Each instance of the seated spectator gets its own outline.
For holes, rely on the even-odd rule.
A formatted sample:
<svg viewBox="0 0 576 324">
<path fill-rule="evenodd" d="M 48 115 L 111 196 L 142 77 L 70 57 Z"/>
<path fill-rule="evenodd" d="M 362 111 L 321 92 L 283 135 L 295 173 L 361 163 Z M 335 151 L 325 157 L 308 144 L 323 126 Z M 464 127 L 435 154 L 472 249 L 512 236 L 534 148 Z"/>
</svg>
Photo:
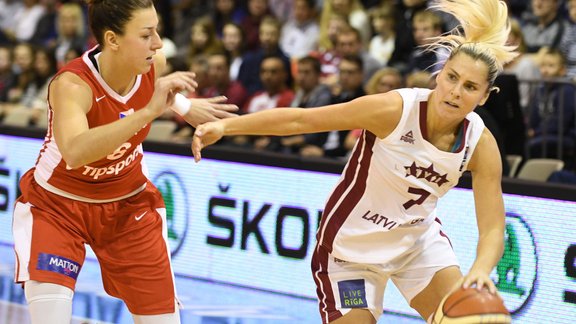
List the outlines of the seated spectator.
<svg viewBox="0 0 576 324">
<path fill-rule="evenodd" d="M 33 99 L 34 95 L 32 92 L 35 88 L 34 82 L 35 78 L 34 64 L 35 50 L 33 46 L 27 43 L 20 43 L 13 48 L 13 71 L 15 75 L 15 81 L 12 86 L 8 91 L 8 102 L 15 104 L 26 105 L 26 103 Z"/>
<path fill-rule="evenodd" d="M 568 12 L 570 24 L 569 25 L 569 30 L 565 32 L 564 36 L 561 41 L 559 47 L 561 51 L 565 56 L 567 60 L 567 76 L 576 81 L 576 0 L 569 0 L 567 3 Z"/>
<path fill-rule="evenodd" d="M 238 80 L 239 71 L 243 61 L 243 57 L 245 53 L 243 41 L 244 41 L 244 34 L 241 28 L 238 24 L 232 23 L 231 22 L 224 25 L 223 30 L 222 42 L 225 50 L 230 59 L 230 80 Z"/>
<path fill-rule="evenodd" d="M 340 103 L 349 101 L 364 95 L 363 84 L 363 60 L 358 56 L 345 56 L 340 63 L 339 68 L 339 82 L 338 87 L 333 89 L 333 93 L 331 101 L 332 104 Z M 300 151 L 300 155 L 304 156 L 321 157 L 342 158 L 348 153 L 344 145 L 344 141 L 349 131 L 332 131 L 330 132 L 307 134 L 305 136 L 305 144 Z"/>
<path fill-rule="evenodd" d="M 15 24 L 12 31 L 15 39 L 19 42 L 30 42 L 33 35 L 37 27 L 38 22 L 44 14 L 45 8 L 41 3 L 40 5 L 39 0 L 29 0 L 21 2 L 25 5 L 19 10 L 15 13 L 14 20 Z"/>
<path fill-rule="evenodd" d="M 396 38 L 395 50 L 387 65 L 395 67 L 405 72 L 408 63 L 410 54 L 416 49 L 416 45 L 413 35 L 413 17 L 419 12 L 425 11 L 427 8 L 427 0 L 403 0 L 399 1 L 395 1 L 396 11 L 396 34 L 403 36 Z"/>
<path fill-rule="evenodd" d="M 273 14 L 270 10 L 268 0 L 247 0 L 247 7 L 248 11 L 246 16 L 242 20 L 240 24 L 245 34 L 245 47 L 247 51 L 257 51 L 261 48 L 260 39 L 260 26 L 265 17 L 269 16 L 273 18 Z M 279 21 L 277 25 L 280 25 Z"/>
<path fill-rule="evenodd" d="M 332 57 L 325 56 L 321 58 L 322 68 L 323 72 L 331 71 L 331 73 L 324 73 L 322 82 L 330 86 L 332 86 L 336 84 L 339 77 L 338 67 L 343 56 L 359 56 L 363 62 L 363 69 L 362 73 L 364 78 L 362 82 L 367 82 L 374 73 L 381 68 L 381 64 L 366 51 L 363 49 L 359 32 L 353 28 L 349 28 L 341 31 L 336 37 L 336 46 Z M 322 60 L 330 57 L 329 61 Z"/>
<path fill-rule="evenodd" d="M 433 38 L 441 35 L 443 31 L 443 22 L 441 17 L 436 12 L 430 11 L 420 11 L 414 15 L 413 22 L 413 37 L 417 46 L 418 46 L 410 55 L 407 68 L 404 72 L 406 74 L 416 71 L 426 71 L 432 73 L 436 72 L 441 68 L 441 64 L 447 57 L 447 53 L 442 51 L 440 49 L 432 51 L 426 46 L 432 42 L 433 42 Z"/>
<path fill-rule="evenodd" d="M 49 46 L 54 49 L 58 65 L 59 68 L 64 65 L 66 61 L 65 56 L 69 49 L 77 49 L 81 55 L 86 49 L 87 36 L 85 22 L 84 14 L 81 7 L 78 3 L 65 3 L 58 10 L 56 23 L 57 31 L 57 37 L 54 43 Z"/>
<path fill-rule="evenodd" d="M 215 0 L 214 10 L 212 15 L 218 37 L 222 38 L 223 34 L 224 26 L 229 23 L 239 24 L 246 15 L 244 8 L 243 9 L 238 0 Z"/>
<path fill-rule="evenodd" d="M 431 73 L 426 71 L 415 71 L 408 74 L 405 78 L 406 87 L 411 88 L 426 88 L 433 89 L 435 86 L 435 79 Z"/>
<path fill-rule="evenodd" d="M 366 48 L 371 38 L 371 28 L 369 18 L 360 0 L 324 0 L 321 13 L 320 28 L 321 38 L 326 38 L 325 35 L 327 34 L 329 21 L 333 14 L 337 14 L 345 17 L 349 25 L 358 31 L 361 47 Z"/>
<path fill-rule="evenodd" d="M 379 7 L 375 8 L 370 11 L 370 15 L 373 29 L 375 31 L 375 35 L 371 38 L 369 46 L 369 54 L 379 62 L 381 66 L 386 66 L 395 50 L 396 39 L 394 6 L 390 5 L 384 5 Z"/>
<path fill-rule="evenodd" d="M 561 44 L 562 38 L 569 33 L 570 28 L 568 20 L 563 17 L 560 13 L 560 6 L 563 0 L 531 0 L 531 15 L 521 23 L 523 33 L 525 37 L 527 52 L 532 53 L 536 53 L 543 47 L 548 47 L 552 48 L 557 47 Z"/>
<path fill-rule="evenodd" d="M 332 96 L 330 88 L 320 82 L 321 67 L 318 59 L 311 56 L 307 56 L 297 61 L 297 73 L 295 79 L 297 90 L 294 99 L 291 104 L 291 107 L 312 108 L 327 105 L 331 103 Z M 305 142 L 304 134 L 284 137 L 281 139 L 282 151 L 288 153 L 298 153 L 301 147 Z"/>
<path fill-rule="evenodd" d="M 8 101 L 8 92 L 11 87 L 15 81 L 15 76 L 12 70 L 12 51 L 10 47 L 6 46 L 0 46 L 0 104 L 4 103 Z"/>
<path fill-rule="evenodd" d="M 317 50 L 318 44 L 319 25 L 316 21 L 315 0 L 295 0 L 293 5 L 294 7 L 294 17 L 288 20 L 282 27 L 280 39 L 280 45 L 282 49 L 290 58 L 295 59 L 306 56 L 311 51 Z"/>
<path fill-rule="evenodd" d="M 28 108 L 32 109 L 31 117 L 31 121 L 34 125 L 42 114 L 46 114 L 48 107 L 47 99 L 48 95 L 48 88 L 49 84 L 57 70 L 57 65 L 56 58 L 53 52 L 45 48 L 38 48 L 35 52 L 34 64 L 35 78 L 32 84 L 33 84 L 32 93 L 30 93 L 31 99 L 25 103 Z"/>
<path fill-rule="evenodd" d="M 365 86 L 365 90 L 366 94 L 370 94 L 385 93 L 391 90 L 395 89 L 402 88 L 403 84 L 403 78 L 399 70 L 395 68 L 391 67 L 384 67 L 377 71 L 368 81 Z"/>
<path fill-rule="evenodd" d="M 517 46 L 517 51 L 519 55 L 514 59 L 504 66 L 503 74 L 511 74 L 515 75 L 519 83 L 520 104 L 524 113 L 526 113 L 528 108 L 528 104 L 531 98 L 532 89 L 534 88 L 534 81 L 541 77 L 539 67 L 534 55 L 527 53 L 526 45 L 523 33 L 519 23 L 516 19 L 511 19 L 510 32 L 508 39 L 509 46 Z"/>
<path fill-rule="evenodd" d="M 366 94 L 372 94 L 385 93 L 395 89 L 402 88 L 403 84 L 403 77 L 398 69 L 391 67 L 384 67 L 376 72 L 364 87 Z M 362 132 L 362 129 L 356 129 L 350 131 L 347 135 L 344 141 L 344 147 L 347 152 L 351 151 L 360 136 Z"/>
<path fill-rule="evenodd" d="M 560 140 L 563 158 L 573 153 L 575 140 L 575 109 L 576 105 L 575 98 L 575 86 L 566 80 L 566 67 L 565 58 L 558 49 L 545 49 L 541 61 L 540 70 L 544 80 L 542 84 L 537 90 L 537 96 L 532 102 L 529 119 L 528 140 L 528 157 L 542 157 L 559 158 L 558 151 Z M 572 155 L 566 162 L 573 165 Z"/>
<path fill-rule="evenodd" d="M 223 51 L 223 46 L 219 38 L 217 37 L 214 25 L 210 17 L 203 17 L 196 20 L 191 28 L 190 41 L 186 54 L 189 64 L 196 56 L 207 56 L 213 53 Z"/>
<path fill-rule="evenodd" d="M 290 68 L 291 64 L 290 59 L 281 49 L 279 45 L 279 39 L 281 26 L 277 19 L 270 17 L 266 17 L 260 25 L 260 30 L 259 35 L 261 48 L 255 52 L 248 53 L 244 56 L 242 64 L 240 68 L 238 79 L 251 95 L 263 89 L 263 85 L 261 81 L 259 70 L 264 57 L 271 56 L 276 56 L 282 59 L 288 70 L 287 81 L 286 81 L 289 86 L 293 83 Z"/>
<path fill-rule="evenodd" d="M 247 99 L 247 92 L 240 82 L 236 81 L 230 79 L 230 58 L 225 52 L 211 54 L 208 58 L 208 76 L 210 85 L 205 92 L 207 97 L 225 96 L 228 98 L 227 103 L 236 105 L 239 107 L 243 107 Z"/>
<path fill-rule="evenodd" d="M 263 85 L 264 89 L 254 94 L 248 101 L 240 113 L 253 113 L 258 111 L 280 107 L 289 107 L 294 97 L 294 93 L 287 85 L 289 66 L 286 65 L 282 57 L 278 56 L 267 56 L 262 61 L 259 71 L 260 78 Z M 229 140 L 233 145 L 247 147 L 252 147 L 258 150 L 264 149 L 274 151 L 279 150 L 279 140 L 273 140 L 269 137 L 260 137 L 236 136 Z"/>
</svg>

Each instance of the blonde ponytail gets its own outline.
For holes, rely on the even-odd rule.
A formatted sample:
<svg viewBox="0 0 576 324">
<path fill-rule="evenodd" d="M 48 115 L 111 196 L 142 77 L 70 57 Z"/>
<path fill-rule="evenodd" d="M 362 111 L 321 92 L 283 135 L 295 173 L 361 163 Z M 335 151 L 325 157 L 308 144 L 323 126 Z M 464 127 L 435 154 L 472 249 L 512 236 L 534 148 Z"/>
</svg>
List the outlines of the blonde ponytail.
<svg viewBox="0 0 576 324">
<path fill-rule="evenodd" d="M 507 45 L 506 44 L 510 30 L 510 24 L 507 5 L 502 0 L 433 0 L 429 9 L 436 9 L 453 15 L 460 22 L 460 27 L 442 36 L 435 38 L 434 43 L 429 47 L 439 47 L 448 49 L 451 53 L 449 59 L 461 52 L 465 53 L 475 59 L 481 60 L 487 64 L 489 69 L 488 80 L 492 85 L 497 75 L 503 70 L 503 66 L 517 56 L 516 47 Z"/>
</svg>

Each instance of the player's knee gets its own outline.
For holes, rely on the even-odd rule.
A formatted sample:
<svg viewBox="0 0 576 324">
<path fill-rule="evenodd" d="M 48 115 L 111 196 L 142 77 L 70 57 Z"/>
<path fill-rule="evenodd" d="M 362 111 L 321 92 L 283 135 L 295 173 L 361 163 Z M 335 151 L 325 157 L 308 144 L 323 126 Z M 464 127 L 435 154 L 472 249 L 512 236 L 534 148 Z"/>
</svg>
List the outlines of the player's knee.
<svg viewBox="0 0 576 324">
<path fill-rule="evenodd" d="M 31 280 L 25 282 L 25 294 L 28 304 L 35 302 L 41 301 L 45 302 L 52 301 L 67 301 L 71 302 L 74 294 L 73 290 L 67 287 L 61 285 L 49 283 L 45 283 Z"/>
</svg>

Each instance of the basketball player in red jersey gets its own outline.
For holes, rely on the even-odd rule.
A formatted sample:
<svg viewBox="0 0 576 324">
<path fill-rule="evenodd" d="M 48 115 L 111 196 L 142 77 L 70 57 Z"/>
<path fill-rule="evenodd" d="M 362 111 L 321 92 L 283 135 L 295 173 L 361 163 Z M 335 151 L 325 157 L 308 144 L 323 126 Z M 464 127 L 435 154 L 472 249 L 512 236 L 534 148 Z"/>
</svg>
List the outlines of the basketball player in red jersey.
<svg viewBox="0 0 576 324">
<path fill-rule="evenodd" d="M 158 78 L 166 63 L 160 51 L 162 42 L 157 32 L 158 19 L 152 0 L 91 0 L 89 4 L 90 27 L 99 44 L 62 68 L 49 85 L 49 128 L 35 167 L 28 171 L 21 180 L 22 195 L 15 204 L 13 227 L 16 257 L 15 281 L 23 284 L 32 322 L 45 324 L 70 323 L 74 288 L 85 257 L 84 244 L 89 244 L 98 258 L 101 267 L 104 287 L 109 294 L 124 300 L 136 323 L 180 323 L 178 305 L 166 236 L 165 207 L 160 193 L 146 176 L 142 158 L 142 143 L 148 132 L 150 123 L 170 106 L 195 127 L 200 123 L 232 116 L 237 107 L 220 103 L 222 99 L 187 99 L 177 92 L 193 91 L 196 85 L 193 72 L 179 72 Z"/>
<path fill-rule="evenodd" d="M 320 313 L 324 323 L 344 324 L 375 323 L 382 314 L 384 291 L 389 280 L 393 282 L 410 305 L 425 319 L 429 319 L 444 296 L 459 286 L 485 288 L 496 294 L 496 287 L 488 276 L 501 257 L 503 251 L 505 216 L 501 185 L 501 162 L 496 140 L 473 110 L 488 99 L 496 77 L 506 63 L 516 56 L 514 49 L 506 45 L 509 29 L 506 3 L 498 0 L 435 0 L 430 3 L 436 8 L 451 14 L 459 20 L 463 31 L 437 37 L 429 50 L 446 49 L 450 54 L 435 80 L 437 85 L 433 90 L 415 88 L 394 90 L 386 93 L 366 96 L 345 103 L 310 109 L 291 108 L 275 109 L 204 124 L 197 128 L 192 147 L 195 159 L 199 161 L 201 148 L 213 143 L 225 135 L 288 135 L 336 130 L 363 129 L 339 182 L 327 201 L 317 235 L 317 243 L 312 260 L 312 270 L 317 289 Z M 463 171 L 471 171 L 479 236 L 475 261 L 467 274 L 462 275 L 456 257 L 436 215 L 437 200 L 456 185 Z"/>
</svg>

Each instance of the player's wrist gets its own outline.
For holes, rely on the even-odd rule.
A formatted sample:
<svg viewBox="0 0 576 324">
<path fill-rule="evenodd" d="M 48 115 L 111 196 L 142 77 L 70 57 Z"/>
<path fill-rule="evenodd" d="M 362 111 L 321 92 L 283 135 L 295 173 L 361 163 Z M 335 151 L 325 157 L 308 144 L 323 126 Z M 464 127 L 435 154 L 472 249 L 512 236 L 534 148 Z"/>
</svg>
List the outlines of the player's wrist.
<svg viewBox="0 0 576 324">
<path fill-rule="evenodd" d="M 190 110 L 192 105 L 189 99 L 184 96 L 184 95 L 177 93 L 174 98 L 174 102 L 170 107 L 172 110 L 181 116 L 185 116 Z"/>
</svg>

